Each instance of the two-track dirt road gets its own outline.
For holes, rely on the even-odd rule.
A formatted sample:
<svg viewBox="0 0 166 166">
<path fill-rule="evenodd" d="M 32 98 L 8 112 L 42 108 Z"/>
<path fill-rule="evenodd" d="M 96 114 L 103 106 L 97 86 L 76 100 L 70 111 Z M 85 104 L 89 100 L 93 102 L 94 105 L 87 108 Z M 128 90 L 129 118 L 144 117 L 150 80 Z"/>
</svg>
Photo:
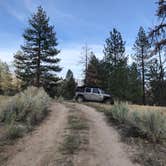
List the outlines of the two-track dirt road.
<svg viewBox="0 0 166 166">
<path fill-rule="evenodd" d="M 58 148 L 64 138 L 63 137 L 64 131 L 67 126 L 67 118 L 70 107 L 71 104 L 63 105 L 65 104 L 54 103 L 52 107 L 52 111 L 46 120 L 30 134 L 21 139 L 14 145 L 13 150 L 5 165 L 10 166 L 56 166 L 56 157 L 59 152 Z M 77 110 L 82 112 L 88 120 L 89 128 L 89 134 L 88 138 L 89 140 L 89 144 L 86 153 L 78 153 L 78 160 L 85 160 L 85 161 L 75 166 L 135 166 L 138 164 L 133 164 L 130 160 L 127 151 L 125 150 L 127 145 L 120 142 L 119 136 L 116 130 L 107 124 L 102 114 L 96 111 L 93 108 L 79 104 L 75 103 L 71 105 Z M 74 157 L 77 158 L 77 153 Z"/>
</svg>

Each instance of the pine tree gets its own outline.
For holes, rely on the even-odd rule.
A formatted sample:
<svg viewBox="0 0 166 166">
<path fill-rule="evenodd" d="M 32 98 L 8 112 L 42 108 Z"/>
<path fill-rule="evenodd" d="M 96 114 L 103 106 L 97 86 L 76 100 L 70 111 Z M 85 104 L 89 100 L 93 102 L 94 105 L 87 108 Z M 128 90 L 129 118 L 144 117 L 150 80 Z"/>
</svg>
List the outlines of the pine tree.
<svg viewBox="0 0 166 166">
<path fill-rule="evenodd" d="M 164 105 L 162 106 L 166 105 L 166 100 L 165 102 L 166 94 L 166 82 L 165 80 L 161 81 L 160 72 L 160 63 L 158 59 L 156 58 L 154 58 L 154 60 L 153 58 L 149 67 L 148 75 L 148 79 L 150 87 L 150 91 L 149 89 L 151 96 L 152 100 L 152 104 L 159 105 Z"/>
<path fill-rule="evenodd" d="M 56 34 L 54 31 L 54 26 L 50 26 L 49 23 L 49 19 L 46 14 L 46 13 L 41 6 L 37 8 L 37 12 L 33 14 L 31 18 L 29 20 L 29 26 L 25 31 L 23 35 L 25 43 L 23 46 L 21 46 L 23 54 L 15 55 L 16 69 L 17 76 L 27 83 L 27 84 L 34 85 L 38 87 L 42 86 L 49 92 L 50 92 L 52 87 L 56 85 L 57 79 L 56 73 L 62 70 L 61 69 L 57 64 L 60 60 L 57 56 L 59 52 L 60 51 L 56 49 L 57 44 L 58 46 L 57 40 L 55 36 Z"/>
<path fill-rule="evenodd" d="M 166 60 L 163 60 L 162 55 L 165 51 L 166 53 L 166 18 L 166 1 L 164 0 L 159 0 L 158 3 L 158 9 L 156 15 L 158 16 L 159 24 L 155 26 L 156 27 L 150 29 L 150 31 L 149 36 L 151 40 L 154 47 L 154 49 L 152 53 L 154 55 L 158 53 L 158 57 L 160 65 L 160 80 L 163 81 L 164 79 L 164 61 Z M 166 57 L 166 54 L 165 55 Z"/>
<path fill-rule="evenodd" d="M 124 55 L 125 51 L 125 43 L 122 38 L 121 33 L 119 32 L 114 28 L 112 32 L 110 32 L 110 37 L 106 39 L 106 45 L 104 45 L 104 52 L 105 58 L 104 56 L 105 61 L 112 65 L 112 66 L 116 66 L 118 63 L 119 62 L 124 60 L 125 59 Z"/>
<path fill-rule="evenodd" d="M 66 77 L 63 84 L 65 84 L 61 87 L 63 87 L 63 91 L 62 89 L 63 93 L 62 96 L 66 99 L 73 99 L 73 98 L 75 94 L 76 84 L 73 74 L 73 72 L 69 69 L 67 72 Z"/>
<path fill-rule="evenodd" d="M 91 57 L 90 57 L 87 69 L 86 78 L 86 84 L 89 86 L 95 86 L 100 87 L 102 79 L 101 81 L 100 79 L 100 70 L 99 72 L 100 68 L 100 63 L 99 59 L 95 56 L 93 52 L 91 53 Z"/>
<path fill-rule="evenodd" d="M 128 91 L 127 98 L 128 100 L 134 103 L 140 104 L 141 103 L 142 93 L 141 79 L 140 72 L 138 70 L 137 65 L 136 63 L 132 63 L 129 67 L 128 74 L 128 84 L 127 93 Z"/>
<path fill-rule="evenodd" d="M 125 55 L 125 42 L 123 41 L 121 33 L 119 32 L 115 29 L 113 29 L 113 30 L 110 34 L 109 38 L 106 39 L 106 44 L 104 47 L 104 60 L 105 68 L 107 75 L 106 77 L 107 81 L 107 90 L 111 91 L 112 94 L 116 97 L 120 99 L 126 99 L 126 94 L 127 76 L 127 58 Z"/>
<path fill-rule="evenodd" d="M 34 76 L 30 67 L 29 66 L 30 62 L 28 60 L 27 56 L 25 55 L 24 54 L 22 51 L 17 51 L 15 55 L 14 56 L 14 61 L 15 71 L 16 75 L 19 80 L 22 80 L 22 83 L 21 88 L 25 88 L 30 85 L 33 85 L 34 83 L 34 79 L 33 75 Z"/>
<path fill-rule="evenodd" d="M 165 68 L 166 48 L 166 5 L 166 1 L 164 0 L 158 0 L 157 5 L 158 3 L 158 8 L 156 14 L 158 18 L 158 25 L 156 25 L 152 28 L 151 28 L 149 33 L 149 37 L 152 43 L 154 49 L 153 49 L 152 53 L 153 57 L 151 61 L 151 64 L 149 69 L 148 78 L 150 86 L 150 90 L 152 98 L 153 104 L 160 105 L 166 105 L 165 101 L 166 93 L 166 81 L 164 80 L 165 78 Z"/>
<path fill-rule="evenodd" d="M 146 78 L 145 78 L 147 71 L 148 61 L 150 57 L 149 54 L 150 44 L 148 40 L 148 38 L 143 27 L 140 27 L 135 43 L 133 49 L 135 52 L 135 56 L 134 54 L 133 58 L 138 65 L 139 68 L 141 72 L 142 80 L 142 93 L 143 91 L 142 102 L 144 104 L 146 104 L 145 92 L 145 88 Z"/>
<path fill-rule="evenodd" d="M 155 52 L 160 52 L 162 48 L 163 49 L 166 49 L 166 18 L 165 20 L 166 16 L 166 1 L 164 0 L 158 0 L 158 9 L 156 15 L 158 16 L 159 24 L 160 25 L 156 25 L 154 28 L 153 27 L 150 31 L 149 35 L 151 38 L 155 47 Z"/>
</svg>

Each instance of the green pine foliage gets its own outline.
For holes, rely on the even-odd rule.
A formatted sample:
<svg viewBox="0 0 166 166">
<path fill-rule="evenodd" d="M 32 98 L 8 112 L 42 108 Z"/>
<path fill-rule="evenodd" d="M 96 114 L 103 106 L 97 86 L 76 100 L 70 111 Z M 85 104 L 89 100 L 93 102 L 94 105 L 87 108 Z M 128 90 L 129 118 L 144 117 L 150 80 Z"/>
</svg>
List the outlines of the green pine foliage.
<svg viewBox="0 0 166 166">
<path fill-rule="evenodd" d="M 148 64 L 150 57 L 149 51 L 150 47 L 150 42 L 149 44 L 148 38 L 145 31 L 143 27 L 140 27 L 139 32 L 138 32 L 136 40 L 134 44 L 133 49 L 135 52 L 134 56 L 133 57 L 133 58 L 137 64 L 139 68 L 141 74 L 142 84 L 142 93 L 143 91 L 142 98 L 142 103 L 145 104 L 146 104 L 146 91 L 145 87 L 146 83 L 146 77 Z"/>
<path fill-rule="evenodd" d="M 141 97 L 142 99 L 142 93 L 141 78 L 140 72 L 138 70 L 137 65 L 136 63 L 132 63 L 128 68 L 128 83 L 127 87 L 128 85 L 127 92 L 127 99 L 128 101 L 132 101 L 134 103 L 141 104 L 142 102 Z"/>
<path fill-rule="evenodd" d="M 99 77 L 101 77 L 100 72 L 101 68 L 100 65 L 101 67 L 100 60 L 93 54 L 92 54 L 89 60 L 89 61 L 86 74 L 86 82 L 87 86 L 95 86 L 100 87 L 102 82 L 101 78 Z"/>
<path fill-rule="evenodd" d="M 73 74 L 73 72 L 69 69 L 67 72 L 66 77 L 64 81 L 63 90 L 63 97 L 66 99 L 73 99 L 73 98 L 75 94 L 76 84 Z"/>
<path fill-rule="evenodd" d="M 107 75 L 105 79 L 107 79 L 107 90 L 111 91 L 114 96 L 119 99 L 125 100 L 126 98 L 126 94 L 127 76 L 127 58 L 125 55 L 125 42 L 123 41 L 121 33 L 119 32 L 115 29 L 113 29 L 113 30 L 110 34 L 109 38 L 106 39 L 106 43 L 104 47 L 104 58 L 105 68 Z"/>
<path fill-rule="evenodd" d="M 25 44 L 21 46 L 22 52 L 18 52 L 15 56 L 15 64 L 17 77 L 21 79 L 25 82 L 26 85 L 33 85 L 39 87 L 43 86 L 47 91 L 47 92 L 51 92 L 51 88 L 56 86 L 56 83 L 58 79 L 56 75 L 57 72 L 61 71 L 61 69 L 58 64 L 60 60 L 57 56 L 60 51 L 55 47 L 58 45 L 56 37 L 56 34 L 54 30 L 54 26 L 49 25 L 49 19 L 46 14 L 46 13 L 41 6 L 37 8 L 37 12 L 33 14 L 29 20 L 29 25 L 25 31 L 23 35 L 24 41 Z"/>
</svg>

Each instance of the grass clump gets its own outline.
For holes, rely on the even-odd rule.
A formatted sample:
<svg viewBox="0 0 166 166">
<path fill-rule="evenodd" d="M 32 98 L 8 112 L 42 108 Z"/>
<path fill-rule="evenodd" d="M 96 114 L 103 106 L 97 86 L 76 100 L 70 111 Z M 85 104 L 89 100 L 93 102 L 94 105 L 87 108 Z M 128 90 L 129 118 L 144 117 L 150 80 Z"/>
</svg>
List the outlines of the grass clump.
<svg viewBox="0 0 166 166">
<path fill-rule="evenodd" d="M 66 154 L 75 154 L 78 150 L 79 152 L 80 147 L 84 142 L 85 144 L 85 137 L 86 139 L 85 130 L 86 132 L 89 128 L 87 123 L 85 119 L 79 114 L 75 111 L 71 111 L 71 114 L 68 115 L 68 125 L 67 129 L 68 133 L 65 136 L 64 141 L 61 148 L 60 149 Z"/>
<path fill-rule="evenodd" d="M 86 122 L 85 124 L 85 120 L 77 116 L 71 115 L 69 115 L 68 119 L 69 129 L 74 130 L 87 130 L 89 128 L 87 124 Z"/>
<path fill-rule="evenodd" d="M 89 128 L 87 120 L 81 112 L 77 110 L 74 109 L 72 105 L 68 105 L 71 109 L 69 113 L 68 118 L 67 127 L 64 134 L 64 138 L 62 143 L 60 147 L 59 148 L 60 152 L 61 155 L 57 161 L 57 165 L 62 165 L 71 166 L 75 165 L 74 157 L 82 150 L 84 149 L 85 151 L 88 146 L 89 141 L 88 136 L 89 132 Z"/>
<path fill-rule="evenodd" d="M 20 135 L 22 129 L 23 128 L 19 126 L 26 126 L 27 129 L 31 129 L 31 128 L 42 120 L 43 120 L 46 115 L 48 114 L 49 110 L 49 105 L 51 100 L 50 98 L 44 90 L 43 88 L 37 89 L 39 88 L 34 87 L 30 87 L 24 91 L 12 97 L 7 101 L 2 104 L 0 109 L 1 111 L 0 117 L 0 121 L 4 123 L 6 126 L 9 139 L 10 138 L 15 138 Z"/>
<path fill-rule="evenodd" d="M 107 111 L 104 111 L 105 115 L 109 117 L 109 118 L 114 120 L 120 123 L 124 123 L 126 122 L 128 118 L 128 114 L 129 110 L 127 106 L 127 104 L 123 103 L 115 103 L 111 110 Z"/>
<path fill-rule="evenodd" d="M 12 139 L 12 140 L 17 138 L 22 137 L 23 134 L 25 130 L 25 127 L 24 126 L 11 124 L 12 125 L 7 126 L 7 137 L 8 139 Z"/>
<path fill-rule="evenodd" d="M 61 149 L 65 154 L 74 154 L 78 151 L 81 144 L 81 140 L 80 135 L 75 133 L 70 133 L 72 134 L 67 135 L 64 140 L 63 145 Z"/>
</svg>

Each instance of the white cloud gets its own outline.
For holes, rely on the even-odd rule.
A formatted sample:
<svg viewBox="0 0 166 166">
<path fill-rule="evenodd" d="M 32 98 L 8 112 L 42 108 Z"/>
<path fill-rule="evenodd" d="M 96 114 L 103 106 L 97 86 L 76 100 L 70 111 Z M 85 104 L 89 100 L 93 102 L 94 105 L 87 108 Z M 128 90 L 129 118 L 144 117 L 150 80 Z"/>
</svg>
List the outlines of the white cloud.
<svg viewBox="0 0 166 166">
<path fill-rule="evenodd" d="M 80 62 L 81 58 L 83 55 L 81 55 L 82 49 L 82 47 L 86 44 L 73 44 L 75 43 L 67 45 L 64 48 L 63 47 L 59 56 L 61 58 L 61 62 L 60 64 L 63 68 L 62 73 L 61 71 L 60 76 L 65 76 L 68 69 L 71 69 L 73 72 L 76 79 L 81 79 L 83 76 L 83 66 Z M 94 52 L 97 57 L 101 59 L 103 56 L 102 49 L 103 51 L 103 46 L 98 44 L 89 44 L 88 47 Z"/>
<path fill-rule="evenodd" d="M 15 52 L 17 51 L 14 49 L 11 50 L 4 51 L 0 51 L 0 60 L 5 61 L 3 62 L 11 63 L 13 60 L 14 51 Z"/>
<path fill-rule="evenodd" d="M 131 56 L 133 53 L 132 46 L 131 45 L 127 45 L 126 48 L 126 54 L 128 57 L 128 63 L 131 64 L 132 64 L 133 60 Z"/>
</svg>

